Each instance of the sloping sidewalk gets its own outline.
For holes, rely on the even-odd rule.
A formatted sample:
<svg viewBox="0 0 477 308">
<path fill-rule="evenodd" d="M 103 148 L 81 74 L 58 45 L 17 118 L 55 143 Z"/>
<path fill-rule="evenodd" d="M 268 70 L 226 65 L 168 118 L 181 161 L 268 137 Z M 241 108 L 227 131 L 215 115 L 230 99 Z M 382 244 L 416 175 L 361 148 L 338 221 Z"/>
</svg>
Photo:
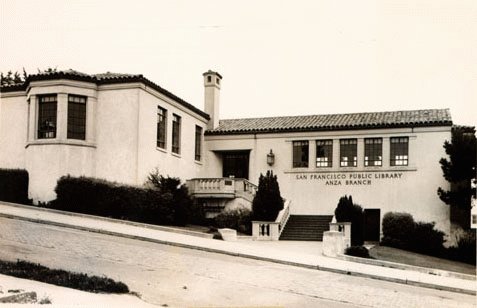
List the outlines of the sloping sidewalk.
<svg viewBox="0 0 477 308">
<path fill-rule="evenodd" d="M 173 232 L 165 231 L 161 228 L 149 225 L 126 222 L 118 220 L 87 215 L 64 212 L 9 203 L 0 202 L 0 217 L 19 219 L 88 231 L 135 239 L 224 254 L 296 266 L 388 281 L 473 295 L 476 295 L 476 281 L 451 277 L 439 276 L 407 270 L 382 267 L 297 252 L 280 250 L 269 247 L 258 245 L 254 247 L 240 242 L 228 242 L 199 237 Z"/>
</svg>

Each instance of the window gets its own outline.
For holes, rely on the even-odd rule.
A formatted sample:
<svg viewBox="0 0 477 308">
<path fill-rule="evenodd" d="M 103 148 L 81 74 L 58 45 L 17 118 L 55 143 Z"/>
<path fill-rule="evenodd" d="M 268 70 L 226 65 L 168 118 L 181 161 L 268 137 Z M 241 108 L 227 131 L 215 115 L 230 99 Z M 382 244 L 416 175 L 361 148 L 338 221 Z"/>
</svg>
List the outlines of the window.
<svg viewBox="0 0 477 308">
<path fill-rule="evenodd" d="M 86 130 L 86 102 L 87 98 L 83 96 L 72 95 L 68 95 L 68 116 L 67 139 L 74 139 L 85 140 Z"/>
<path fill-rule="evenodd" d="M 473 214 L 472 217 L 472 224 L 475 224 L 473 225 L 477 224 L 477 215 L 475 214 Z"/>
<path fill-rule="evenodd" d="M 195 159 L 196 161 L 200 161 L 201 159 L 201 151 L 202 133 L 202 127 L 198 126 L 196 126 L 195 129 Z"/>
<path fill-rule="evenodd" d="M 366 138 L 365 141 L 365 166 L 382 166 L 382 138 Z"/>
<path fill-rule="evenodd" d="M 293 141 L 293 168 L 306 167 L 308 167 L 308 163 L 309 153 L 308 149 L 309 147 L 309 142 L 307 141 Z"/>
<path fill-rule="evenodd" d="M 57 114 L 57 95 L 46 95 L 44 96 L 39 96 L 38 125 L 38 139 L 56 138 Z"/>
<path fill-rule="evenodd" d="M 340 142 L 340 166 L 343 167 L 356 167 L 357 165 L 357 139 L 341 139 Z"/>
<path fill-rule="evenodd" d="M 316 167 L 332 167 L 332 158 L 333 154 L 332 153 L 332 149 L 333 141 L 331 140 L 317 140 L 316 143 Z"/>
<path fill-rule="evenodd" d="M 178 154 L 180 154 L 180 135 L 181 117 L 173 113 L 172 137 L 172 152 Z"/>
<path fill-rule="evenodd" d="M 392 137 L 394 138 L 390 138 L 390 165 L 393 166 L 407 166 L 408 164 L 408 137 Z"/>
<path fill-rule="evenodd" d="M 167 110 L 164 109 L 158 106 L 157 113 L 157 139 L 156 146 L 160 148 L 164 149 L 166 148 L 166 144 L 167 116 Z"/>
</svg>

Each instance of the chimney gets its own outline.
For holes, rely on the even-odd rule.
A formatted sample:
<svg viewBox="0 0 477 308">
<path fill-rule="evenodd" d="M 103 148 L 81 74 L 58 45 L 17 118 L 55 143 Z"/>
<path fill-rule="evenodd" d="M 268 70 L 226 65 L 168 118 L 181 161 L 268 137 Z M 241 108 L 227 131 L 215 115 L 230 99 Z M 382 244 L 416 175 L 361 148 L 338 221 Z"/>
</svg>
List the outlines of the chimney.
<svg viewBox="0 0 477 308">
<path fill-rule="evenodd" d="M 209 70 L 203 74 L 204 78 L 204 110 L 210 117 L 207 127 L 209 129 L 213 129 L 218 127 L 219 123 L 220 92 L 222 76 L 219 73 Z"/>
</svg>

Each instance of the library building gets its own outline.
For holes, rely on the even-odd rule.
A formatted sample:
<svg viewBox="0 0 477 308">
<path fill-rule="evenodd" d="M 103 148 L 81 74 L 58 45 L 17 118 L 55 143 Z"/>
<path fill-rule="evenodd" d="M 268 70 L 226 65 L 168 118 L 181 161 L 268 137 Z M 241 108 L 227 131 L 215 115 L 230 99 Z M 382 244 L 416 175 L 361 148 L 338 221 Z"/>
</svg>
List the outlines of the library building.
<svg viewBox="0 0 477 308">
<path fill-rule="evenodd" d="M 222 76 L 213 70 L 203 73 L 204 109 L 197 108 L 141 75 L 109 73 L 92 75 L 70 70 L 30 75 L 24 83 L 1 87 L 0 114 L 0 168 L 22 168 L 29 172 L 29 196 L 36 203 L 55 199 L 54 189 L 58 178 L 65 175 L 94 177 L 131 185 L 142 185 L 151 171 L 157 169 L 161 174 L 180 178 L 188 186 L 190 193 L 205 206 L 210 216 L 229 208 L 250 207 L 257 188 L 259 175 L 271 170 L 277 176 L 282 196 L 288 201 L 290 215 L 305 215 L 309 217 L 332 217 L 340 197 L 348 195 L 364 209 L 368 240 L 379 240 L 382 216 L 390 211 L 411 213 L 416 221 L 436 222 L 436 228 L 450 234 L 450 209 L 437 196 L 438 187 L 449 189 L 449 183 L 444 179 L 439 160 L 446 155 L 442 144 L 451 138 L 452 121 L 449 109 L 406 110 L 402 111 L 229 119 L 219 119 Z"/>
</svg>

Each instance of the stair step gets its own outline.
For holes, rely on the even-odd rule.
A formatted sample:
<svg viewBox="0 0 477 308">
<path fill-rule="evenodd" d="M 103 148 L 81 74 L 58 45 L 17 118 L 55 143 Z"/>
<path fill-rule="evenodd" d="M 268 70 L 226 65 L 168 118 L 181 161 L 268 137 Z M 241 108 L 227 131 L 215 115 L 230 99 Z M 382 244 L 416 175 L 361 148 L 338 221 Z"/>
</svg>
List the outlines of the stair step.
<svg viewBox="0 0 477 308">
<path fill-rule="evenodd" d="M 334 216 L 331 215 L 291 215 L 280 237 L 280 240 L 287 240 L 310 241 L 322 241 L 324 232 L 329 230 L 329 224 Z"/>
</svg>

